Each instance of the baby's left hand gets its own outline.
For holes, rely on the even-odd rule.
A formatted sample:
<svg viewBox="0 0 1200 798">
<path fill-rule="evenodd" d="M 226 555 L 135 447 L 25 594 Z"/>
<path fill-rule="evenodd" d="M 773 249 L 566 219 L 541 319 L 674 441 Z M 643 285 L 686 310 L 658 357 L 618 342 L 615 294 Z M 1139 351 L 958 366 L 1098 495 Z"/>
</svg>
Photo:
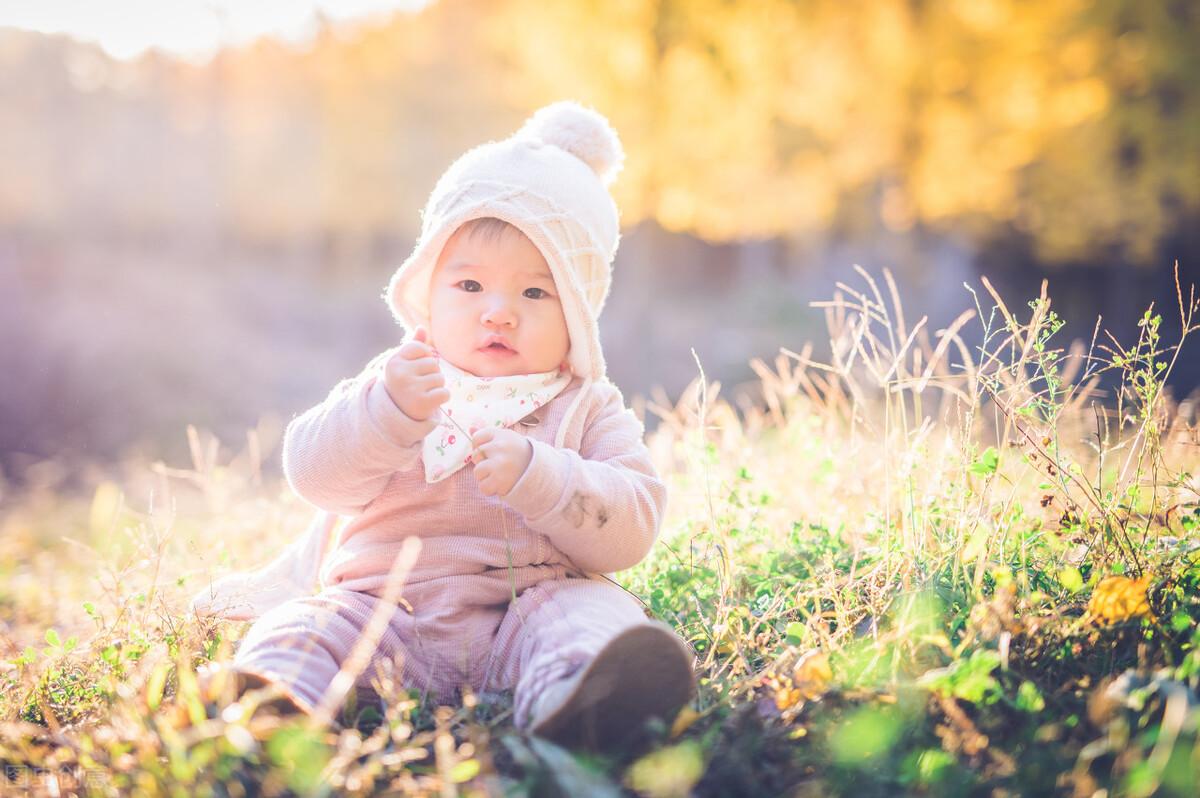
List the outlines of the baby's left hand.
<svg viewBox="0 0 1200 798">
<path fill-rule="evenodd" d="M 505 495 L 514 487 L 532 459 L 532 444 L 527 438 L 510 429 L 499 427 L 490 427 L 478 431 L 472 438 L 474 449 L 471 458 L 475 465 L 473 470 L 483 495 Z"/>
</svg>

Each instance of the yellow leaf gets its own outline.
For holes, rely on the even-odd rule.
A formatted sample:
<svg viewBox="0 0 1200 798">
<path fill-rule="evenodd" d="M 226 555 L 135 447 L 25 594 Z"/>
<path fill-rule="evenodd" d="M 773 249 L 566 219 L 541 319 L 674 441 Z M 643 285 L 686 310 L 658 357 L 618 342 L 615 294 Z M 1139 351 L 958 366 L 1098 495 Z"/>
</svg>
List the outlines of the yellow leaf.
<svg viewBox="0 0 1200 798">
<path fill-rule="evenodd" d="M 790 677 L 785 675 L 769 678 L 768 683 L 773 689 L 775 705 L 781 712 L 808 700 L 815 700 L 825 693 L 832 678 L 832 673 L 826 653 L 818 649 L 814 649 L 801 657 L 793 668 Z"/>
<path fill-rule="evenodd" d="M 799 690 L 792 687 L 785 683 L 781 683 L 776 688 L 774 696 L 775 705 L 780 712 L 784 711 L 800 703 L 803 698 Z"/>
<path fill-rule="evenodd" d="M 825 693 L 832 678 L 832 673 L 827 654 L 820 650 L 813 650 L 802 656 L 793 669 L 793 679 L 796 687 L 807 700 L 814 700 Z"/>
<path fill-rule="evenodd" d="M 451 782 L 456 784 L 460 784 L 468 781 L 478 775 L 481 769 L 479 760 L 471 758 L 460 762 L 451 768 L 448 775 Z"/>
<path fill-rule="evenodd" d="M 170 663 L 166 661 L 159 661 L 154 667 L 146 684 L 146 696 L 147 704 L 151 711 L 157 711 L 160 705 L 170 668 Z"/>
<path fill-rule="evenodd" d="M 111 526 L 116 519 L 123 503 L 123 499 L 120 489 L 114 483 L 105 481 L 99 484 L 95 491 L 89 514 L 89 527 L 93 535 L 103 534 L 109 532 Z"/>
<path fill-rule="evenodd" d="M 1147 596 L 1147 590 L 1152 579 L 1150 574 L 1137 579 L 1116 575 L 1107 577 L 1097 585 L 1088 604 L 1087 617 L 1097 624 L 1109 624 L 1151 614 Z"/>
<path fill-rule="evenodd" d="M 674 721 L 670 733 L 670 738 L 673 739 L 679 736 L 691 726 L 701 715 L 689 705 L 685 705 L 679 712 Z"/>
<path fill-rule="evenodd" d="M 982 526 L 974 532 L 961 550 L 961 558 L 964 563 L 972 562 L 987 551 L 990 529 Z"/>
</svg>

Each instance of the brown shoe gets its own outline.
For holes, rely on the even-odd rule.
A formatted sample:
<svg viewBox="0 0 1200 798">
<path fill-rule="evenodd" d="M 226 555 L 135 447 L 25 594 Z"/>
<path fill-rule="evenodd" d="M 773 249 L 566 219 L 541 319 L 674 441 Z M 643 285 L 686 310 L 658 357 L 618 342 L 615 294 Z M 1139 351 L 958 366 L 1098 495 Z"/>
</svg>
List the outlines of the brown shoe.
<svg viewBox="0 0 1200 798">
<path fill-rule="evenodd" d="M 614 637 L 577 673 L 553 685 L 536 698 L 530 713 L 529 731 L 566 747 L 610 750 L 635 741 L 644 734 L 646 721 L 656 717 L 669 724 L 694 692 L 692 656 L 682 639 L 666 624 L 653 621 L 628 628 Z"/>
<path fill-rule="evenodd" d="M 205 663 L 196 670 L 202 698 L 207 703 L 220 704 L 224 696 L 228 694 L 230 703 L 254 691 L 264 691 L 254 706 L 254 711 L 265 709 L 281 716 L 294 715 L 310 715 L 311 711 L 288 693 L 280 684 L 257 673 L 239 670 L 228 663 Z"/>
</svg>

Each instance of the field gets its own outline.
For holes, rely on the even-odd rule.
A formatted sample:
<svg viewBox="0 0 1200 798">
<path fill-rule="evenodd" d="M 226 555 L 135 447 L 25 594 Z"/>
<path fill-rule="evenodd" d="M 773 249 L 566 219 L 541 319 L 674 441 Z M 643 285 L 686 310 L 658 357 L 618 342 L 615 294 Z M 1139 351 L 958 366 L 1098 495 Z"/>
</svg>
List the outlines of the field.
<svg viewBox="0 0 1200 798">
<path fill-rule="evenodd" d="M 308 521 L 310 511 L 263 462 L 275 452 L 281 430 L 262 427 L 231 443 L 190 428 L 191 466 L 136 462 L 90 477 L 86 493 L 64 488 L 65 467 L 46 462 L 0 496 L 0 751 L 8 791 L 17 794 L 326 794 L 751 796 L 944 795 L 1192 796 L 1200 793 L 1200 443 L 1197 401 L 1174 399 L 1163 386 L 1175 363 L 1191 354 L 1188 339 L 1199 304 L 1185 285 L 1176 308 L 1149 308 L 1135 330 L 1097 330 L 1092 341 L 1059 341 L 1060 321 L 1047 294 L 1010 307 L 984 281 L 953 326 L 936 332 L 905 319 L 890 278 L 861 272 L 825 306 L 834 357 L 818 364 L 807 347 L 753 365 L 762 382 L 729 401 L 702 374 L 677 403 L 654 397 L 638 408 L 661 419 L 647 441 L 672 491 L 668 517 L 652 556 L 618 579 L 695 646 L 699 695 L 649 749 L 605 757 L 573 753 L 515 732 L 505 704 L 468 699 L 461 707 L 427 707 L 395 684 L 381 684 L 388 712 L 345 706 L 339 733 L 255 711 L 253 700 L 222 707 L 197 687 L 196 668 L 229 657 L 246 624 L 195 618 L 186 612 L 187 597 L 221 573 L 262 563 Z M 969 347 L 964 333 L 972 324 L 984 343 Z"/>
</svg>

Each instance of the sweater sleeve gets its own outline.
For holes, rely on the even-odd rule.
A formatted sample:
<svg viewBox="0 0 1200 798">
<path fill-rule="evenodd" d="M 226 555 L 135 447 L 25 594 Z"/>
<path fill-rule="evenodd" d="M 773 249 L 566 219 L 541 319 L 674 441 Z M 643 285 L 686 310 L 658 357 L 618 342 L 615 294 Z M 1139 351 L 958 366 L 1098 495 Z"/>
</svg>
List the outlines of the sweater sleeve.
<svg viewBox="0 0 1200 798">
<path fill-rule="evenodd" d="M 666 487 L 657 475 L 642 437 L 644 428 L 633 412 L 625 407 L 619 390 L 609 385 L 610 394 L 588 415 L 579 452 L 530 439 L 534 451 L 528 467 L 503 500 L 522 514 L 531 529 L 548 537 L 578 568 L 595 573 L 610 573 L 632 567 L 646 556 L 657 537 L 666 497 Z"/>
<path fill-rule="evenodd" d="M 384 367 L 393 349 L 376 357 L 358 376 L 339 382 L 322 402 L 292 420 L 285 430 L 283 445 L 283 470 L 288 483 L 301 498 L 323 510 L 344 515 L 358 514 L 381 493 L 394 473 L 410 468 L 419 461 L 422 439 L 437 426 L 435 417 L 418 422 L 402 412 L 388 395 L 383 381 Z"/>
</svg>

